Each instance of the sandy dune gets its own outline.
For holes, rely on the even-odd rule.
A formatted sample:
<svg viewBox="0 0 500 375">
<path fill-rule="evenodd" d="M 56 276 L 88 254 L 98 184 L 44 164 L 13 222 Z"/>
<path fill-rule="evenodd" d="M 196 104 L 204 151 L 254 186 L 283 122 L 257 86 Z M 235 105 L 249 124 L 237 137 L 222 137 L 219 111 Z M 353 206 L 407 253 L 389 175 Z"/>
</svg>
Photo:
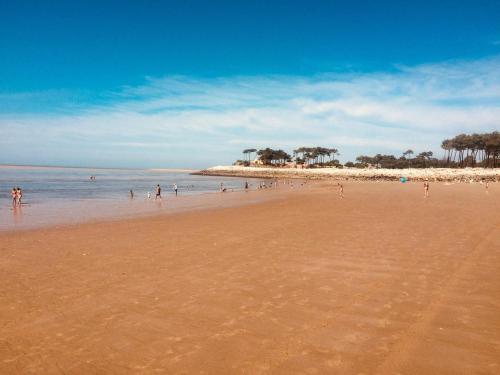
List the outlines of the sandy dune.
<svg viewBox="0 0 500 375">
<path fill-rule="evenodd" d="M 0 235 L 0 374 L 122 374 L 126 373 L 163 374 L 500 374 L 500 185 L 491 183 L 488 195 L 481 184 L 431 184 L 431 197 L 424 200 L 421 184 L 345 183 L 345 198 L 340 200 L 332 184 L 283 192 L 283 199 L 243 206 L 105 223 Z M 269 194 L 265 191 L 247 194 Z"/>
</svg>

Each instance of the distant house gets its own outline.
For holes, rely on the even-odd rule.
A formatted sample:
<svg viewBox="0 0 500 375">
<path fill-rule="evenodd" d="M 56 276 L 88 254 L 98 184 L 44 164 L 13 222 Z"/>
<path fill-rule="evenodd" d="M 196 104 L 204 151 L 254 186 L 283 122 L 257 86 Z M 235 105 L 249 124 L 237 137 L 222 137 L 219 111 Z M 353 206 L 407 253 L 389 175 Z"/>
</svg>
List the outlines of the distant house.
<svg viewBox="0 0 500 375">
<path fill-rule="evenodd" d="M 252 161 L 250 162 L 250 166 L 260 166 L 264 165 L 263 161 L 258 157 L 256 158 Z"/>
</svg>

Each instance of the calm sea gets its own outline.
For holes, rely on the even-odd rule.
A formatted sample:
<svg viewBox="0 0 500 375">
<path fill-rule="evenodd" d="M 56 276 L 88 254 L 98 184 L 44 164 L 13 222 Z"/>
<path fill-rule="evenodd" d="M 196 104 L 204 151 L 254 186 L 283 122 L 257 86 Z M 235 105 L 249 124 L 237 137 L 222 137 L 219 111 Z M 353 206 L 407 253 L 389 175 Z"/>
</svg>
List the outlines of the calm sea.
<svg viewBox="0 0 500 375">
<path fill-rule="evenodd" d="M 243 190 L 245 180 L 237 178 L 194 176 L 185 171 L 165 170 L 142 170 L 28 167 L 0 166 L 0 230 L 41 226 L 45 224 L 70 223 L 90 219 L 95 219 L 125 214 L 158 210 L 157 205 L 147 203 L 154 200 L 156 184 L 160 184 L 164 198 L 163 202 L 174 202 L 173 183 L 178 185 L 179 198 L 197 196 L 206 193 L 218 192 L 221 181 L 229 191 Z M 10 190 L 18 186 L 23 190 L 23 204 L 19 209 L 13 210 L 11 203 Z M 187 199 L 178 199 L 176 205 L 186 205 Z M 130 200 L 130 190 L 134 191 L 134 199 Z M 151 191 L 151 200 L 147 199 L 147 193 Z M 91 180 L 89 176 L 95 176 L 95 180 Z"/>
</svg>

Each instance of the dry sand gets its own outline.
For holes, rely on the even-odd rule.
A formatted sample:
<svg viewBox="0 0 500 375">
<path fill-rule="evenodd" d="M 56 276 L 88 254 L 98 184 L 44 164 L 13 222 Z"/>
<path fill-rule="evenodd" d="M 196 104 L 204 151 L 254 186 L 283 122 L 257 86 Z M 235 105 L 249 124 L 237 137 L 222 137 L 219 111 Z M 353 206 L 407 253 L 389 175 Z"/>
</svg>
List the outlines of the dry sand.
<svg viewBox="0 0 500 375">
<path fill-rule="evenodd" d="M 345 198 L 340 200 L 332 184 L 284 193 L 284 199 L 237 207 L 214 209 L 166 216 L 0 234 L 0 374 L 121 374 L 128 373 L 155 374 L 500 374 L 500 185 L 491 183 L 489 195 L 480 184 L 431 184 L 431 198 L 424 199 L 421 184 L 373 183 L 345 183 Z"/>
</svg>

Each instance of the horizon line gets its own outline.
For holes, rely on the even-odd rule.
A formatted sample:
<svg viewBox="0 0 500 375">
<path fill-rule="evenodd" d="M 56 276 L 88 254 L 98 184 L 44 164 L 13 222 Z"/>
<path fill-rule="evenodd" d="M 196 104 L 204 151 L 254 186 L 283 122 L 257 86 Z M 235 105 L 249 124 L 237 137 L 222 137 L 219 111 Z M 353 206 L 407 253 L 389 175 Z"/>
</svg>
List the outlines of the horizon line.
<svg viewBox="0 0 500 375">
<path fill-rule="evenodd" d="M 187 168 L 170 168 L 154 167 L 142 168 L 120 167 L 106 167 L 84 166 L 79 166 L 63 165 L 65 166 L 57 165 L 48 165 L 44 164 L 40 165 L 34 164 L 13 164 L 9 163 L 5 164 L 0 162 L 0 168 L 29 168 L 52 169 L 84 169 L 107 170 L 130 170 L 153 171 L 165 171 L 190 172 L 202 170 L 203 168 L 199 169 Z"/>
</svg>

